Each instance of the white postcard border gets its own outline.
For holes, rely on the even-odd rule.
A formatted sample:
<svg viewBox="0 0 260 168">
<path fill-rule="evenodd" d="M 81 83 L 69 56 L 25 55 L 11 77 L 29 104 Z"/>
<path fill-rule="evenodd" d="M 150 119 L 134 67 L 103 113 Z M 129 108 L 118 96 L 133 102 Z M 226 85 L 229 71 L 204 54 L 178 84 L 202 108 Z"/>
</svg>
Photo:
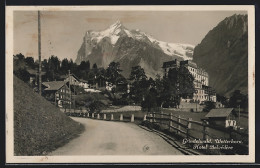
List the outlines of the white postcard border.
<svg viewBox="0 0 260 168">
<path fill-rule="evenodd" d="M 157 162 L 174 163 L 202 162 L 207 163 L 217 163 L 222 162 L 251 163 L 255 161 L 255 10 L 253 5 L 215 5 L 217 6 L 209 5 L 202 6 L 182 5 L 178 5 L 174 6 L 170 5 L 166 6 L 154 5 L 156 6 L 149 6 L 140 5 L 138 6 L 6 6 L 6 81 L 6 154 L 6 163 L 153 163 Z M 244 10 L 248 12 L 248 84 L 249 106 L 249 155 L 211 155 L 189 156 L 167 155 L 164 156 L 160 155 L 156 156 L 130 155 L 110 156 L 106 155 L 94 156 L 14 156 L 14 151 L 13 120 L 13 11 L 17 10 L 22 11 L 35 11 L 39 10 L 48 11 L 82 11 L 86 10 L 93 11 L 168 11 L 230 11 L 228 10 L 239 11 Z"/>
</svg>

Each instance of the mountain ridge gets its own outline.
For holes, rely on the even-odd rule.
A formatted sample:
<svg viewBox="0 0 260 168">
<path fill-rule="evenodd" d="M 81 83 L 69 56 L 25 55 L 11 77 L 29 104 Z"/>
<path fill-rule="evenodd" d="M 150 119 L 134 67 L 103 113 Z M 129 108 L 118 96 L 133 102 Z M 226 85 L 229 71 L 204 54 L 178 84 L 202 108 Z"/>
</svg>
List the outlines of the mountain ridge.
<svg viewBox="0 0 260 168">
<path fill-rule="evenodd" d="M 207 34 L 201 42 L 195 47 L 193 61 L 197 63 L 197 65 L 205 69 L 209 74 L 209 85 L 216 89 L 217 93 L 227 96 L 230 96 L 234 90 L 241 90 L 242 93 L 247 94 L 248 90 L 248 85 L 247 83 L 248 77 L 248 26 L 247 15 L 231 15 L 233 16 L 227 17 L 211 30 Z"/>
<path fill-rule="evenodd" d="M 110 62 L 114 61 L 118 61 L 122 68 L 124 77 L 130 75 L 131 68 L 129 65 L 133 66 L 140 65 L 144 68 L 149 77 L 154 77 L 158 74 L 162 74 L 161 66 L 163 61 L 167 61 L 175 59 L 182 60 L 191 60 L 192 58 L 194 46 L 189 44 L 169 43 L 157 40 L 150 35 L 137 29 L 133 30 L 128 30 L 119 20 L 106 29 L 102 31 L 98 31 L 88 30 L 83 38 L 83 42 L 80 48 L 75 62 L 78 64 L 82 61 L 86 61 L 88 60 L 92 63 L 96 63 L 100 67 L 106 68 Z"/>
</svg>

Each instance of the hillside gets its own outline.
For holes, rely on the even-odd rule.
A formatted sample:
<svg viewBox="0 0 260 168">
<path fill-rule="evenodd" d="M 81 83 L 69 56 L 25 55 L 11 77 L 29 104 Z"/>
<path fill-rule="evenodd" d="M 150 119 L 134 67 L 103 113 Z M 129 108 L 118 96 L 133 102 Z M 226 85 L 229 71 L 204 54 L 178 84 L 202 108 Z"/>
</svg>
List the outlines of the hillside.
<svg viewBox="0 0 260 168">
<path fill-rule="evenodd" d="M 197 65 L 205 69 L 209 74 L 209 84 L 216 89 L 217 93 L 228 96 L 235 90 L 237 89 L 241 90 L 242 93 L 247 94 L 248 82 L 248 24 L 247 15 L 235 15 L 226 18 L 222 21 L 206 35 L 199 45 L 196 46 L 194 50 L 193 60 L 197 63 Z"/>
<path fill-rule="evenodd" d="M 84 130 L 83 126 L 69 118 L 53 105 L 42 97 L 32 91 L 32 89 L 21 80 L 14 76 L 14 141 L 14 155 L 44 155 L 69 141 L 70 139 L 75 137 Z"/>
<path fill-rule="evenodd" d="M 164 61 L 175 60 L 173 59 L 184 60 L 191 60 L 192 58 L 194 46 L 187 44 L 169 43 L 160 41 L 149 35 L 137 29 L 135 30 L 129 30 L 119 21 L 110 26 L 106 30 L 100 31 L 93 31 L 91 30 L 87 31 L 83 39 L 83 42 L 80 48 L 75 62 L 79 65 L 81 61 L 85 61 L 89 60 L 91 64 L 95 63 L 100 67 L 107 68 L 110 62 L 115 61 L 119 62 L 123 71 L 123 75 L 127 78 L 130 73 L 131 67 L 139 65 L 144 69 L 148 77 L 154 77 L 158 74 L 162 74 L 162 69 L 161 67 Z"/>
</svg>

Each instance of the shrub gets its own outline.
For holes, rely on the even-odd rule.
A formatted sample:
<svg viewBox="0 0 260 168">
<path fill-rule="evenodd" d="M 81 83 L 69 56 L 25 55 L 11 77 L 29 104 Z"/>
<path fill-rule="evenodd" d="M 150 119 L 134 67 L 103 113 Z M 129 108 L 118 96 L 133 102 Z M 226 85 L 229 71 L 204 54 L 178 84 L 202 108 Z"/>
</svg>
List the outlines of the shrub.
<svg viewBox="0 0 260 168">
<path fill-rule="evenodd" d="M 204 112 L 209 112 L 210 110 L 215 108 L 216 107 L 214 102 L 208 101 L 205 102 L 205 107 L 203 109 Z"/>
<path fill-rule="evenodd" d="M 14 71 L 14 75 L 18 76 L 17 77 L 25 82 L 28 82 L 30 79 L 30 75 L 28 71 L 27 73 L 27 70 L 23 68 L 20 68 Z"/>
</svg>

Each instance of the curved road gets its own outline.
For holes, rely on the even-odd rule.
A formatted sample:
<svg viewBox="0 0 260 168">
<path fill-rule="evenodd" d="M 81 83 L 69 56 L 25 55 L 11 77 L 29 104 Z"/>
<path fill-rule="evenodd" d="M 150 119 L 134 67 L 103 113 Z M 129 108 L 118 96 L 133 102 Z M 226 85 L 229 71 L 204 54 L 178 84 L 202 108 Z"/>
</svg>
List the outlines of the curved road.
<svg viewBox="0 0 260 168">
<path fill-rule="evenodd" d="M 74 120 L 81 123 L 85 126 L 85 131 L 78 137 L 72 140 L 68 143 L 49 154 L 52 155 L 181 155 L 183 154 L 173 147 L 157 135 L 151 132 L 147 131 L 132 123 L 116 122 L 97 120 L 90 119 L 84 118 L 77 118 L 73 117 Z"/>
</svg>

